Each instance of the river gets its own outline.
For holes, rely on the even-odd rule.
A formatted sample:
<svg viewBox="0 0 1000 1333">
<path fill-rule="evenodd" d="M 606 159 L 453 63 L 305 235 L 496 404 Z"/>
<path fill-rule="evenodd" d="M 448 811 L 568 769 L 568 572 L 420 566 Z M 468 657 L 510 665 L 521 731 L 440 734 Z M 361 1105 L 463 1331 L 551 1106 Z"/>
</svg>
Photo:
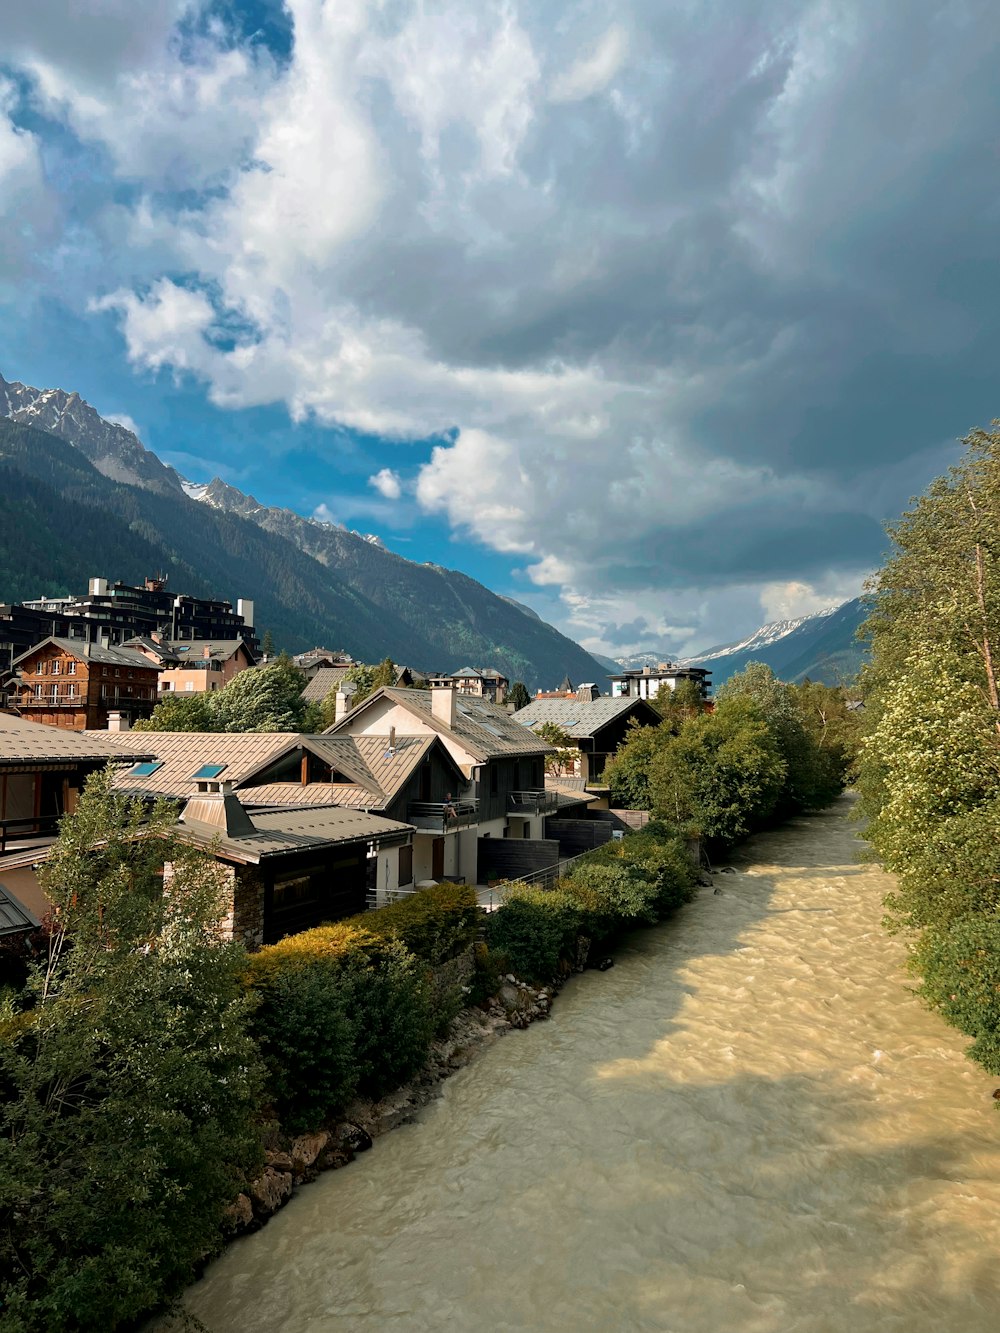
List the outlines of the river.
<svg viewBox="0 0 1000 1333">
<path fill-rule="evenodd" d="M 878 868 L 856 864 L 857 844 L 845 797 L 832 810 L 755 838 L 733 861 L 739 873 L 721 876 L 671 923 L 633 936 L 610 971 L 576 977 L 558 998 L 550 1021 L 506 1037 L 443 1085 L 442 1097 L 352 1165 L 310 1185 L 260 1232 L 233 1245 L 189 1292 L 184 1304 L 213 1333 L 490 1332 L 845 1333 L 994 1333 L 1000 1326 L 1000 1120 L 990 1096 L 998 1083 L 963 1058 L 963 1038 L 921 1007 L 902 968 L 904 949 L 880 927 L 881 900 L 891 881 Z"/>
</svg>

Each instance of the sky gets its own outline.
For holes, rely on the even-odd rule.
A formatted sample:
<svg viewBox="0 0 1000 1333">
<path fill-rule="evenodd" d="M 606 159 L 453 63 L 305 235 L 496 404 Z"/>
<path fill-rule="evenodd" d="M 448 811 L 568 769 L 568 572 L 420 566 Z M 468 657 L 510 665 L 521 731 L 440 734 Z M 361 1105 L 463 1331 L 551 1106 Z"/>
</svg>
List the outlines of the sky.
<svg viewBox="0 0 1000 1333">
<path fill-rule="evenodd" d="M 195 482 L 219 475 L 258 499 L 379 536 L 399 554 L 460 569 L 531 607 L 593 652 L 685 652 L 738 638 L 762 622 L 809 613 L 855 595 L 887 546 L 883 524 L 959 456 L 958 437 L 998 416 L 1000 88 L 996 76 L 1000 29 L 993 0 L 830 0 L 142 0 L 35 0 L 3 4 L 0 100 L 0 373 L 39 386 L 76 390 Z"/>
</svg>

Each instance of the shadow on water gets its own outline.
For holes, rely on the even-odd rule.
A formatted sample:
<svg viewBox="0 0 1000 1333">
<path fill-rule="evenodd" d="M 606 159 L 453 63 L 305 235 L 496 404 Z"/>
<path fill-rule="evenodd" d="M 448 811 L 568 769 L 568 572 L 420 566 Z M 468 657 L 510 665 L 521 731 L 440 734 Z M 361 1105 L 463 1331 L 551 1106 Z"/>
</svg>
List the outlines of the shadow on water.
<svg viewBox="0 0 1000 1333">
<path fill-rule="evenodd" d="M 585 974 L 567 986 L 549 1023 L 509 1036 L 455 1076 L 417 1122 L 380 1140 L 373 1154 L 309 1187 L 262 1232 L 235 1245 L 188 1294 L 187 1305 L 213 1333 L 324 1333 L 328 1330 L 502 1330 L 513 1333 L 613 1330 L 670 1333 L 990 1333 L 1000 1321 L 995 1251 L 1000 1225 L 998 1126 L 955 1037 L 907 994 L 893 949 L 878 929 L 885 878 L 850 861 L 857 843 L 842 802 L 832 810 L 756 837 L 732 861 L 742 873 L 720 877 L 672 922 L 628 937 L 611 972 Z"/>
</svg>

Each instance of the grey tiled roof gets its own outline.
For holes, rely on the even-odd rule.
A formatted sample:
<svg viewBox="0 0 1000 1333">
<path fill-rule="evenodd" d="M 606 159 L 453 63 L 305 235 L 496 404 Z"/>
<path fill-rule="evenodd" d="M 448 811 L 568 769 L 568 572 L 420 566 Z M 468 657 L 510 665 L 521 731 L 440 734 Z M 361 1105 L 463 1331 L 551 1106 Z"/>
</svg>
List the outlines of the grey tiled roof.
<svg viewBox="0 0 1000 1333">
<path fill-rule="evenodd" d="M 307 702 L 322 702 L 330 691 L 336 688 L 347 672 L 351 669 L 350 665 L 319 669 L 303 690 L 302 697 Z"/>
<path fill-rule="evenodd" d="M 67 639 L 52 636 L 29 649 L 14 660 L 14 666 L 46 645 L 53 644 L 65 652 L 79 659 L 104 664 L 134 669 L 157 670 L 157 666 L 141 653 L 137 651 L 120 647 L 111 648 L 85 642 L 81 640 Z"/>
<path fill-rule="evenodd" d="M 405 837 L 412 827 L 380 816 L 337 807 L 325 807 L 314 809 L 303 808 L 255 812 L 250 816 L 257 832 L 235 837 L 219 837 L 217 828 L 211 825 L 178 825 L 176 832 L 186 841 L 215 850 L 224 858 L 252 864 L 284 854 L 319 851 L 328 846 L 361 842 L 393 836 Z"/>
<path fill-rule="evenodd" d="M 536 700 L 514 713 L 514 719 L 526 727 L 535 728 L 546 723 L 553 723 L 561 727 L 574 739 L 589 738 L 605 726 L 632 711 L 644 711 L 635 706 L 643 701 L 628 697 L 617 699 L 603 697 L 595 700 L 582 702 L 573 698 L 542 699 Z"/>
<path fill-rule="evenodd" d="M 553 748 L 521 725 L 503 708 L 474 696 L 455 695 L 455 724 L 450 728 L 432 715 L 431 690 L 384 688 L 377 691 L 328 731 L 343 731 L 361 714 L 376 707 L 380 698 L 401 705 L 432 729 L 443 735 L 450 734 L 475 756 L 484 761 L 492 757 L 546 754 Z"/>
<path fill-rule="evenodd" d="M 193 794 L 195 787 L 192 776 L 202 765 L 210 763 L 227 765 L 219 777 L 237 786 L 286 752 L 297 748 L 304 738 L 296 733 L 224 733 L 168 732 L 125 733 L 85 732 L 80 734 L 92 739 L 103 737 L 111 752 L 117 749 L 127 753 L 141 736 L 141 747 L 162 763 L 162 767 L 148 777 L 135 776 L 126 771 L 118 775 L 116 786 L 134 793 L 184 798 Z"/>
<path fill-rule="evenodd" d="M 10 714 L 0 713 L 0 767 L 19 766 L 65 761 L 110 760 L 135 762 L 152 756 L 152 750 L 148 740 L 139 734 L 79 731 L 36 723 Z"/>
</svg>

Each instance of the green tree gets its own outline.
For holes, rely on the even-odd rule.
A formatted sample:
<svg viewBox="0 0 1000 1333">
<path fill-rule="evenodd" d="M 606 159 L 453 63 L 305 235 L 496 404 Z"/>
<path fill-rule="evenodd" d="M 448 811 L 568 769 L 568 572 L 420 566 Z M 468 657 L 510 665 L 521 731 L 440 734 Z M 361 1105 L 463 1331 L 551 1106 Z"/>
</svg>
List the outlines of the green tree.
<svg viewBox="0 0 1000 1333">
<path fill-rule="evenodd" d="M 995 1002 L 996 977 L 1000 975 L 1000 761 L 1000 701 L 996 676 L 1000 622 L 1000 432 L 972 431 L 961 463 L 935 481 L 890 530 L 894 549 L 870 586 L 871 612 L 862 632 L 871 644 L 871 662 L 862 675 L 866 709 L 857 782 L 873 851 L 898 880 L 887 901 L 889 926 L 907 931 L 925 1000 L 976 1039 L 969 1053 L 991 1070 L 1000 1069 L 1000 1007 Z"/>
<path fill-rule="evenodd" d="M 531 698 L 524 683 L 518 680 L 513 683 L 507 696 L 506 702 L 510 705 L 515 712 L 529 705 L 531 701 Z"/>
<path fill-rule="evenodd" d="M 274 641 L 271 629 L 266 629 L 263 636 L 261 652 L 264 658 L 268 660 L 274 655 L 275 649 Z"/>
<path fill-rule="evenodd" d="M 260 1156 L 254 1120 L 263 1075 L 248 1029 L 251 1005 L 242 981 L 247 961 L 240 945 L 219 942 L 217 927 L 223 908 L 219 872 L 213 860 L 173 841 L 174 810 L 162 804 L 148 818 L 141 805 L 115 793 L 109 771 L 90 778 L 76 813 L 66 819 L 41 879 L 55 906 L 47 953 L 34 969 L 16 1014 L 0 1028 L 0 1289 L 5 1329 L 18 1333 L 56 1329 L 113 1330 L 175 1294 L 220 1244 L 223 1210 Z M 173 867 L 166 892 L 158 872 L 165 857 Z"/>
<path fill-rule="evenodd" d="M 149 718 L 135 722 L 135 729 L 140 731 L 205 732 L 216 730 L 210 695 L 203 693 L 167 693 L 158 703 Z"/>
<path fill-rule="evenodd" d="M 676 736 L 667 735 L 649 764 L 651 807 L 660 817 L 678 826 L 693 826 L 704 838 L 728 844 L 745 837 L 773 813 L 783 792 L 787 769 L 773 732 L 751 699 L 734 695 L 718 702 L 712 714 L 703 714 L 687 723 Z"/>
<path fill-rule="evenodd" d="M 539 738 L 556 747 L 555 751 L 545 754 L 545 771 L 550 775 L 556 776 L 562 774 L 572 767 L 579 757 L 579 748 L 572 743 L 572 738 L 567 730 L 554 721 L 547 721 L 534 729 Z"/>
<path fill-rule="evenodd" d="M 649 779 L 650 765 L 670 736 L 677 733 L 668 724 L 657 727 L 646 727 L 635 723 L 630 726 L 625 739 L 605 768 L 604 777 L 610 788 L 611 804 L 617 809 L 649 810 L 652 802 Z"/>
</svg>

